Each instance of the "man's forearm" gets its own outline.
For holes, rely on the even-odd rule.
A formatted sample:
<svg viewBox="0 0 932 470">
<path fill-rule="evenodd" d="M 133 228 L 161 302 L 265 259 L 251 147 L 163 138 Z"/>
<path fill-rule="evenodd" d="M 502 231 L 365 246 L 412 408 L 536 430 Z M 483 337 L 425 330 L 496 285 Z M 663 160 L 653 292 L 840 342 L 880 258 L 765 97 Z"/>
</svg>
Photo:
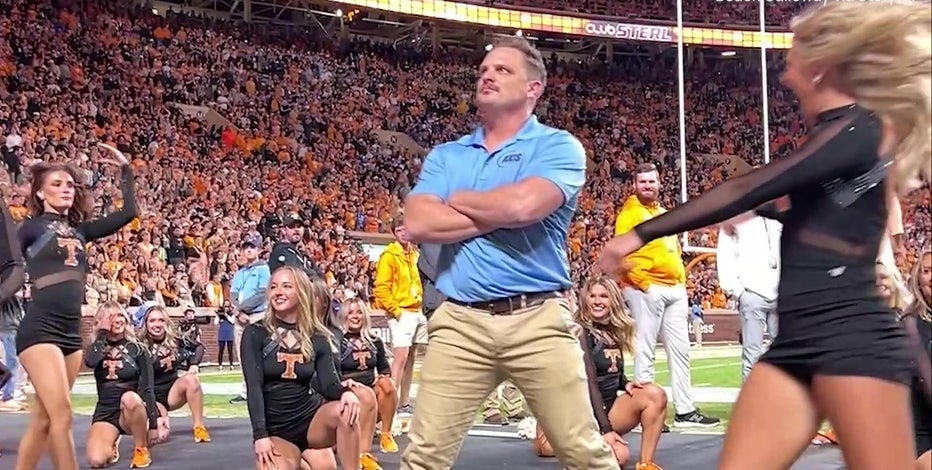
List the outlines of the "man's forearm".
<svg viewBox="0 0 932 470">
<path fill-rule="evenodd" d="M 520 200 L 518 196 L 509 186 L 506 186 L 489 191 L 463 191 L 455 193 L 450 200 L 450 207 L 476 221 L 483 224 L 500 228 L 520 228 L 526 225 L 520 216 L 518 208 Z"/>
<path fill-rule="evenodd" d="M 482 235 L 493 231 L 495 227 L 483 224 L 443 203 L 438 201 L 410 201 L 406 207 L 405 229 L 412 242 L 420 243 L 437 243 L 444 244 L 455 243 Z"/>
<path fill-rule="evenodd" d="M 900 253 L 903 247 L 903 234 L 896 234 L 891 236 L 891 247 L 893 251 L 895 257 Z"/>
</svg>

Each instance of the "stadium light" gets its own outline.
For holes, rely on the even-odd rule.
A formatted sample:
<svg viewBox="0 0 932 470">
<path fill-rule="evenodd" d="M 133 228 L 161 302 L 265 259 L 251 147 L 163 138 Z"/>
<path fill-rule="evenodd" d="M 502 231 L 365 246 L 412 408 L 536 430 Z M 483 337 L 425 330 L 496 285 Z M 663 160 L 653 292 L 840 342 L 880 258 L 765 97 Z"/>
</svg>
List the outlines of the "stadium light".
<svg viewBox="0 0 932 470">
<path fill-rule="evenodd" d="M 488 44 L 485 46 L 485 50 L 487 51 L 491 51 L 493 49 L 493 45 L 492 44 Z"/>
<path fill-rule="evenodd" d="M 736 55 L 736 52 L 734 51 L 723 51 L 722 53 L 721 51 L 721 56 L 726 57 L 732 57 Z"/>
<path fill-rule="evenodd" d="M 334 16 L 341 17 L 343 14 L 342 10 L 340 9 L 336 9 L 334 12 Z"/>
<path fill-rule="evenodd" d="M 515 32 L 515 36 L 522 37 L 523 35 L 523 31 L 519 29 Z"/>
</svg>

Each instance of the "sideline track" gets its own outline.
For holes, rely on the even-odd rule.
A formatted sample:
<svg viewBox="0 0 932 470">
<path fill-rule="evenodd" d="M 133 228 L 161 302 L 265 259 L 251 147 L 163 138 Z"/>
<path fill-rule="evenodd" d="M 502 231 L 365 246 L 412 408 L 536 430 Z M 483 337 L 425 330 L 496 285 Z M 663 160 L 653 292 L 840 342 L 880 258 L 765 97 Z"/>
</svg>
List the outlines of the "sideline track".
<svg viewBox="0 0 932 470">
<path fill-rule="evenodd" d="M 168 443 L 152 448 L 153 465 L 149 468 L 172 470 L 202 470 L 206 467 L 244 470 L 251 469 L 253 456 L 250 424 L 244 419 L 206 419 L 213 442 L 205 444 L 194 444 L 190 434 L 191 422 L 187 417 L 172 418 L 173 437 Z M 482 437 L 514 434 L 514 427 L 484 425 L 473 428 L 462 449 L 455 470 L 483 470 L 498 469 L 521 470 L 559 470 L 560 466 L 552 459 L 540 459 L 534 454 L 530 441 L 506 437 Z M 713 470 L 722 444 L 722 436 L 674 433 L 662 435 L 656 461 L 666 470 Z M 16 447 L 28 422 L 28 414 L 2 414 L 0 418 L 0 449 L 4 450 L 0 462 L 0 469 L 12 469 L 16 458 Z M 791 470 L 840 470 L 844 468 L 838 448 L 820 447 L 809 449 Z M 84 461 L 84 444 L 90 421 L 89 416 L 76 416 L 74 422 L 74 437 L 77 444 L 79 461 Z M 132 440 L 124 438 L 121 445 L 121 461 L 111 468 L 127 468 L 132 454 Z M 400 454 L 386 455 L 376 454 L 385 470 L 399 469 Z M 633 450 L 637 449 L 640 434 L 632 433 L 626 437 Z M 46 458 L 40 464 L 37 470 L 52 470 L 51 462 Z M 403 436 L 397 439 L 402 450 L 407 442 Z M 89 468 L 82 463 L 81 469 Z"/>
</svg>

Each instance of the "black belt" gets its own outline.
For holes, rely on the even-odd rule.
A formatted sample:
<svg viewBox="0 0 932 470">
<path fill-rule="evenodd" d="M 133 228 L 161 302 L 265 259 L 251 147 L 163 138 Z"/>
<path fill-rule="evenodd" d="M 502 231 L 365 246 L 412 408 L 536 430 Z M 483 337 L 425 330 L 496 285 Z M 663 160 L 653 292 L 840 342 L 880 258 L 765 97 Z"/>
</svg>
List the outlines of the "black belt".
<svg viewBox="0 0 932 470">
<path fill-rule="evenodd" d="M 561 298 L 565 296 L 562 291 L 550 291 L 544 292 L 530 293 L 485 301 L 467 302 L 448 298 L 447 301 L 462 306 L 474 309 L 486 311 L 493 315 L 513 315 L 518 310 L 541 305 L 547 300 L 555 298 Z"/>
</svg>

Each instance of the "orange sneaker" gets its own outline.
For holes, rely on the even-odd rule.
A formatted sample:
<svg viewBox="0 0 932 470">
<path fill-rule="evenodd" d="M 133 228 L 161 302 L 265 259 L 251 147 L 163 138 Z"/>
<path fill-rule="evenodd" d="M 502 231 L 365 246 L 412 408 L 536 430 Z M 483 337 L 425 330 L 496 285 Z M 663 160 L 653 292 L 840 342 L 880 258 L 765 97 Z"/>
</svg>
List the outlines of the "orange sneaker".
<svg viewBox="0 0 932 470">
<path fill-rule="evenodd" d="M 150 466 L 152 461 L 148 448 L 139 448 L 135 448 L 130 468 L 146 468 Z"/>
<path fill-rule="evenodd" d="M 116 464 L 120 460 L 119 446 L 122 436 L 118 436 L 113 446 L 112 452 L 112 456 L 110 460 L 110 465 Z"/>
<path fill-rule="evenodd" d="M 663 470 L 661 467 L 656 464 L 652 462 L 648 462 L 650 463 L 637 463 L 635 469 L 636 470 Z"/>
<path fill-rule="evenodd" d="M 193 430 L 194 439 L 196 443 L 207 443 L 212 441 L 208 432 L 204 426 L 195 426 Z"/>
<path fill-rule="evenodd" d="M 374 456 L 370 453 L 363 453 L 360 457 L 360 470 L 382 470 L 382 468 L 377 461 Z"/>
<path fill-rule="evenodd" d="M 380 449 L 382 453 L 397 453 L 399 450 L 398 446 L 390 432 L 387 433 L 384 432 L 380 434 L 379 443 L 380 441 Z"/>
</svg>

